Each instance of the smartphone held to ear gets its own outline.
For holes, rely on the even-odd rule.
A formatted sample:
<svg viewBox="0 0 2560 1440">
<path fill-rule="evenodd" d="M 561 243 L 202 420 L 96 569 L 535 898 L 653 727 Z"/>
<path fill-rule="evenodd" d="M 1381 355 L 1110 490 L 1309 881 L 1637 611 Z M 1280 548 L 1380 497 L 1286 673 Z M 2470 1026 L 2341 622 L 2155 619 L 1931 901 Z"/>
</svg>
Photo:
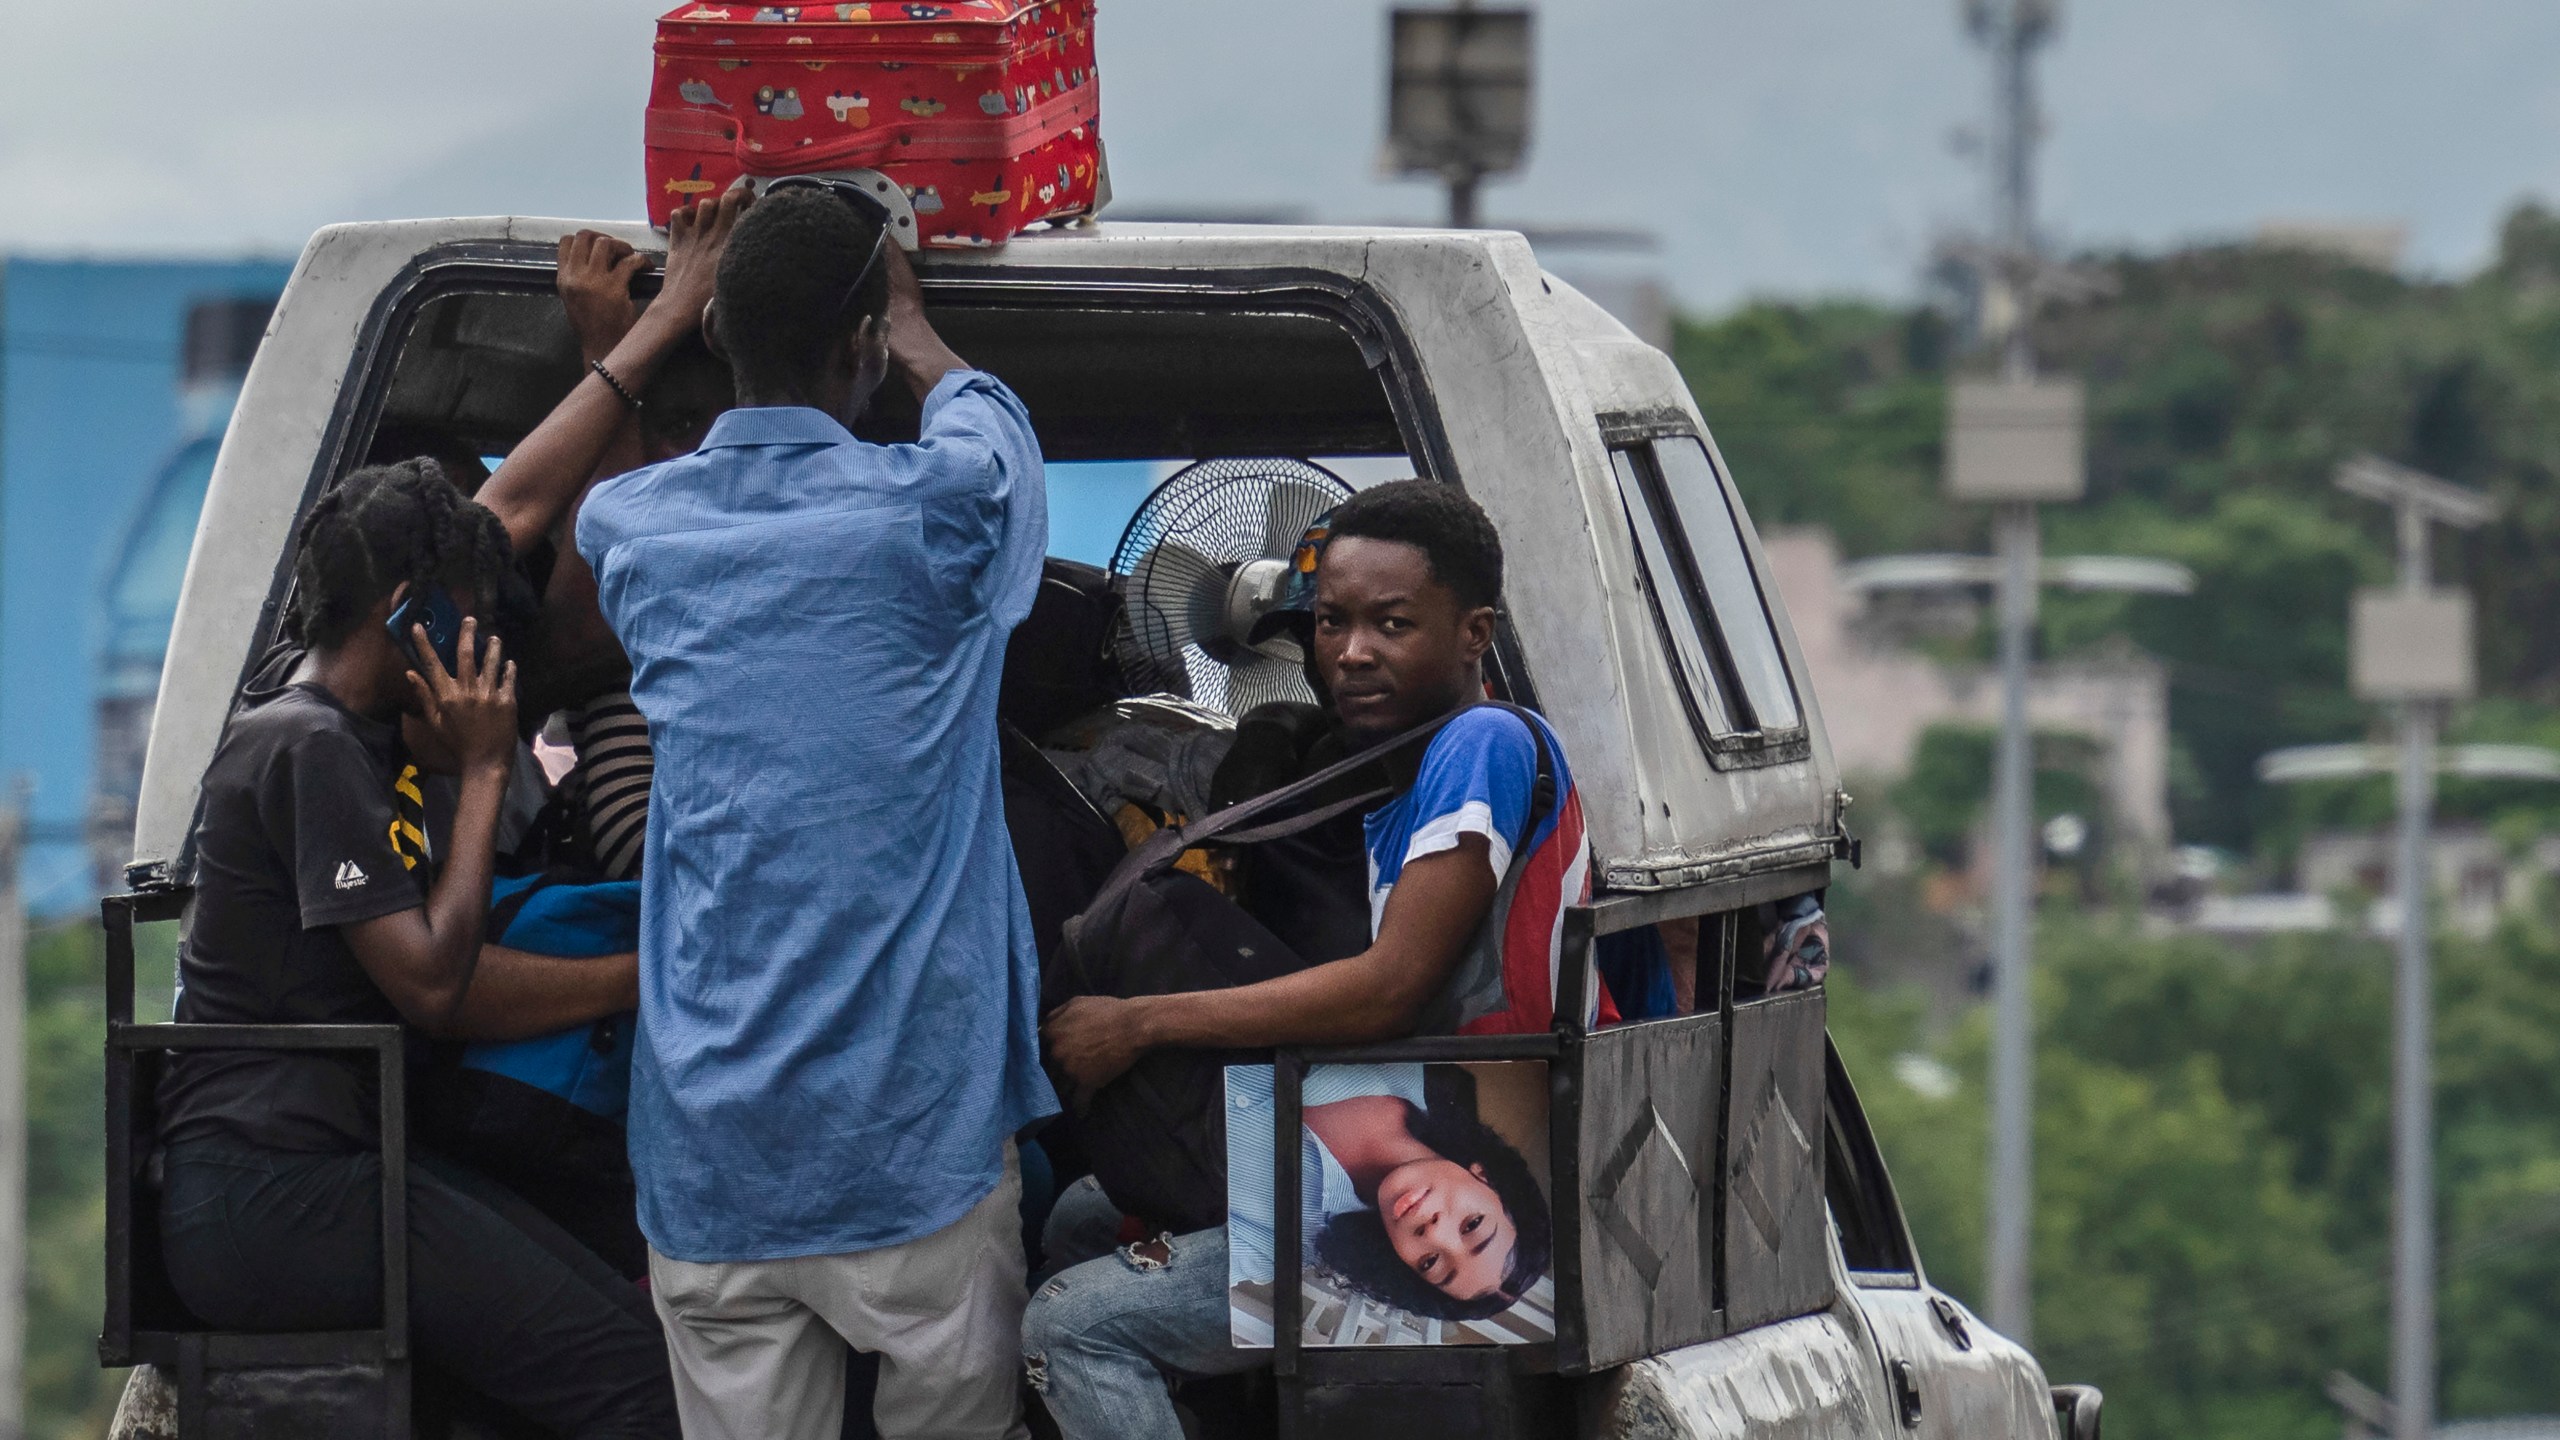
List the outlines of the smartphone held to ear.
<svg viewBox="0 0 2560 1440">
<path fill-rule="evenodd" d="M 414 589 L 393 611 L 385 624 L 391 638 L 417 669 L 425 670 L 424 658 L 416 652 L 413 627 L 424 625 L 432 650 L 448 675 L 458 672 L 458 650 L 463 616 L 451 594 L 443 585 L 431 583 Z"/>
</svg>

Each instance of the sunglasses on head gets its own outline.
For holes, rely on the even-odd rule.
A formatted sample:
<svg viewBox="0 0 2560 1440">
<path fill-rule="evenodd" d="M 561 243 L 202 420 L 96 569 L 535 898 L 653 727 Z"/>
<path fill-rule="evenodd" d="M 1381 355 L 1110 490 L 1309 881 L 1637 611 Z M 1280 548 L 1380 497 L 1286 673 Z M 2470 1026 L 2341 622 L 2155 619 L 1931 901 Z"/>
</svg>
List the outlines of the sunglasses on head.
<svg viewBox="0 0 2560 1440">
<path fill-rule="evenodd" d="M 875 226 L 875 242 L 834 310 L 839 319 L 853 306 L 874 268 L 881 262 L 895 218 L 887 205 L 858 182 L 836 177 L 818 176 L 792 176 L 773 180 L 762 192 L 767 196 L 788 190 L 812 190 L 835 197 Z"/>
</svg>

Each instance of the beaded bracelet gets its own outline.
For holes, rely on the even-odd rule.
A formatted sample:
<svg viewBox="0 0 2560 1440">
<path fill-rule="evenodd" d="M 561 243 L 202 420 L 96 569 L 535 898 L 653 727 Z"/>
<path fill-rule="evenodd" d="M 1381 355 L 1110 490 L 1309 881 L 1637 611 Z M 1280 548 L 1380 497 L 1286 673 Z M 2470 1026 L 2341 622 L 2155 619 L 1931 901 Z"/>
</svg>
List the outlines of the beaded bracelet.
<svg viewBox="0 0 2560 1440">
<path fill-rule="evenodd" d="M 590 367 L 624 403 L 631 412 L 638 412 L 643 408 L 642 403 L 605 365 L 602 360 L 592 360 Z"/>
</svg>

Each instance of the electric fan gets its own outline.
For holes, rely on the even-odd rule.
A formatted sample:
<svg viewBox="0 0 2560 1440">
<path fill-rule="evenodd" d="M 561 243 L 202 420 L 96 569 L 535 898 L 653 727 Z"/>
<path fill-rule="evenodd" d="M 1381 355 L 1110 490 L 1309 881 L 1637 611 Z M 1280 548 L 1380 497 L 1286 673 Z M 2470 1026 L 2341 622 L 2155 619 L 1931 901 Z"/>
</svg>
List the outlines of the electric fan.
<svg viewBox="0 0 2560 1440">
<path fill-rule="evenodd" d="M 1121 666 L 1137 690 L 1175 693 L 1235 716 L 1274 700 L 1313 701 L 1297 640 L 1283 636 L 1251 644 L 1252 626 L 1279 601 L 1288 579 L 1290 558 L 1307 527 L 1353 492 L 1339 476 L 1300 459 L 1208 459 L 1181 469 L 1157 487 L 1140 506 L 1114 552 L 1111 567 L 1125 595 L 1118 644 Z"/>
</svg>

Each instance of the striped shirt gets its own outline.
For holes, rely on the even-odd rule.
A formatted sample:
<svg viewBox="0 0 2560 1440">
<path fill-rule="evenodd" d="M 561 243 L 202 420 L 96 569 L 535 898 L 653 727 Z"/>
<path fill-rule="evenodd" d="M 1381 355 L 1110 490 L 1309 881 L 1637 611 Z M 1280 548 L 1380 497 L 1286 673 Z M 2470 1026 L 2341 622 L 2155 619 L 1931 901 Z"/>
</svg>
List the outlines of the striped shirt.
<svg viewBox="0 0 2560 1440">
<path fill-rule="evenodd" d="M 1497 884 L 1509 879 L 1514 855 L 1527 851 L 1515 883 L 1498 890 L 1481 941 L 1461 962 L 1446 991 L 1428 1013 L 1422 1033 L 1496 1034 L 1544 1032 L 1552 1027 L 1565 909 L 1589 901 L 1591 859 L 1581 803 L 1561 744 L 1544 722 L 1487 704 L 1460 713 L 1429 741 L 1414 785 L 1366 818 L 1373 938 L 1406 864 L 1457 847 L 1465 835 L 1483 835 Z M 1596 975 L 1586 977 L 1585 1025 L 1617 1024 L 1619 1014 Z M 1554 782 L 1552 803 L 1540 809 L 1535 802 L 1540 737 L 1544 740 Z M 1533 738 L 1528 723 L 1536 723 L 1543 735 Z"/>
<path fill-rule="evenodd" d="M 635 879 L 640 873 L 654 763 L 646 721 L 628 691 L 608 693 L 567 712 L 577 763 L 569 778 L 579 824 L 606 879 L 616 881 Z"/>
</svg>

